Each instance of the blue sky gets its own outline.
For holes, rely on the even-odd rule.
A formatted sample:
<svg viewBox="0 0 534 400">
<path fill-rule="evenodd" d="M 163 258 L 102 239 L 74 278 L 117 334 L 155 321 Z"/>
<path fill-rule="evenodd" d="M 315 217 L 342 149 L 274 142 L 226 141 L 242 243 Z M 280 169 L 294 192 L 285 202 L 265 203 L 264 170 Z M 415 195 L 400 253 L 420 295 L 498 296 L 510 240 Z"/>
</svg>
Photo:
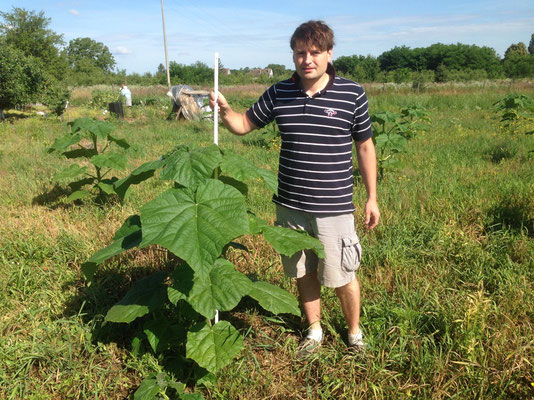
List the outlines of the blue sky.
<svg viewBox="0 0 534 400">
<path fill-rule="evenodd" d="M 213 65 L 213 53 L 218 50 L 223 65 L 230 68 L 263 67 L 270 63 L 292 66 L 289 38 L 298 24 L 310 19 L 322 19 L 332 27 L 336 36 L 335 56 L 358 54 L 376 56 L 396 46 L 425 47 L 435 43 L 462 43 L 493 47 L 501 57 L 509 45 L 522 41 L 527 45 L 534 30 L 534 0 L 496 1 L 463 1 L 451 0 L 439 2 L 378 0 L 374 1 L 249 1 L 203 1 L 164 0 L 167 39 L 170 60 L 185 64 L 201 61 L 209 65 Z M 0 0 L 0 11 L 10 11 L 14 6 L 43 12 L 52 20 L 49 28 L 63 35 L 65 42 L 78 37 L 89 37 L 106 45 L 114 55 L 118 68 L 133 72 L 155 72 L 159 63 L 165 63 L 160 0 L 131 1 L 23 0 Z"/>
</svg>

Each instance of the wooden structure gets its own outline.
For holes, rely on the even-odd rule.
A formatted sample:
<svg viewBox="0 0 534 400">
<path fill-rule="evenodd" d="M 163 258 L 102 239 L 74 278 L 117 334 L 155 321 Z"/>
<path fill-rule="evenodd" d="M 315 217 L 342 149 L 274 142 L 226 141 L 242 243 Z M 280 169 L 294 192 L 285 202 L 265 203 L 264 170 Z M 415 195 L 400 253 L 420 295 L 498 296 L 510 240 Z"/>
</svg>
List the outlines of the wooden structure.
<svg viewBox="0 0 534 400">
<path fill-rule="evenodd" d="M 199 95 L 203 97 L 209 95 L 208 91 L 182 88 L 176 92 L 178 93 L 172 93 L 169 90 L 169 95 L 173 100 L 173 107 L 169 116 L 168 119 L 172 119 L 173 114 L 175 114 L 174 119 L 178 120 L 181 116 L 188 120 L 200 120 L 204 111 L 200 107 L 198 100 Z"/>
</svg>

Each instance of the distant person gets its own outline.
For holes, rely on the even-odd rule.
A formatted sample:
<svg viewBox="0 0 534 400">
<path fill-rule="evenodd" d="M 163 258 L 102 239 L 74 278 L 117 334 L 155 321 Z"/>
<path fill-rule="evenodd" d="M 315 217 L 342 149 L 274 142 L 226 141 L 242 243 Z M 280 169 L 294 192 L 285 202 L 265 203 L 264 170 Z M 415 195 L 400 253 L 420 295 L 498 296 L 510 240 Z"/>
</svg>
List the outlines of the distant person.
<svg viewBox="0 0 534 400">
<path fill-rule="evenodd" d="M 332 64 L 334 37 L 332 30 L 321 21 L 309 21 L 297 27 L 290 41 L 296 71 L 291 78 L 274 84 L 244 114 L 233 111 L 224 96 L 220 93 L 217 103 L 223 123 L 235 135 L 244 135 L 275 120 L 280 130 L 282 143 L 279 160 L 278 193 L 272 198 L 277 208 L 277 225 L 304 230 L 322 242 L 327 256 L 322 261 L 310 250 L 301 251 L 290 257 L 282 256 L 285 274 L 296 279 L 301 304 L 308 324 L 307 335 L 298 346 L 297 357 L 302 359 L 317 351 L 323 339 L 320 301 L 321 285 L 335 289 L 348 327 L 348 345 L 358 351 L 364 348 L 363 334 L 360 328 L 360 288 L 355 273 L 360 264 L 361 248 L 354 221 L 352 140 L 356 145 L 357 160 L 367 195 L 364 212 L 366 229 L 372 229 L 378 224 L 380 215 L 377 203 L 376 183 L 377 167 L 366 95 L 361 85 L 337 75 Z M 215 108 L 214 92 L 210 96 L 210 107 Z"/>
<path fill-rule="evenodd" d="M 122 85 L 121 83 L 121 88 L 120 92 L 122 96 L 123 96 L 125 100 L 125 104 L 127 107 L 131 107 L 132 105 L 132 99 L 131 92 L 127 86 L 123 83 Z"/>
</svg>

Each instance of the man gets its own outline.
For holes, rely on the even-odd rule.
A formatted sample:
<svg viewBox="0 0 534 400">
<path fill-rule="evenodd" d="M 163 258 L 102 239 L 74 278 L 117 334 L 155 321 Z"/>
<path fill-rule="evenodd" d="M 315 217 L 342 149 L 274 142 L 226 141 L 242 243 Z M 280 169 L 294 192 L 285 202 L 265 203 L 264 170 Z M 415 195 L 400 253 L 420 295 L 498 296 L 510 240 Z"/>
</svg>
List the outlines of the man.
<svg viewBox="0 0 534 400">
<path fill-rule="evenodd" d="M 295 229 L 303 229 L 320 240 L 325 248 L 326 258 L 320 261 L 312 251 L 302 251 L 290 257 L 282 257 L 286 275 L 296 278 L 302 308 L 309 326 L 306 338 L 299 344 L 298 357 L 303 358 L 318 350 L 323 338 L 320 322 L 320 296 L 321 284 L 335 289 L 348 325 L 348 345 L 356 349 L 362 349 L 364 345 L 362 333 L 359 326 L 360 308 L 360 288 L 354 272 L 360 264 L 361 248 L 354 224 L 352 199 L 353 189 L 352 139 L 356 142 L 358 163 L 367 193 L 365 209 L 365 225 L 372 230 L 378 223 L 380 215 L 376 197 L 376 158 L 367 106 L 367 100 L 363 88 L 355 82 L 336 76 L 331 64 L 334 39 L 333 31 L 321 21 L 308 21 L 297 28 L 290 41 L 296 71 L 291 79 L 277 83 L 268 89 L 252 107 L 242 114 L 233 111 L 223 95 L 219 95 L 217 103 L 223 123 L 233 134 L 242 135 L 276 120 L 281 133 L 282 143 L 279 162 L 278 194 L 272 198 L 277 205 L 277 224 Z M 210 106 L 215 107 L 213 91 Z"/>
<path fill-rule="evenodd" d="M 120 91 L 121 95 L 125 98 L 125 106 L 130 107 L 132 106 L 132 101 L 131 92 L 127 86 L 123 83 L 122 82 Z"/>
</svg>

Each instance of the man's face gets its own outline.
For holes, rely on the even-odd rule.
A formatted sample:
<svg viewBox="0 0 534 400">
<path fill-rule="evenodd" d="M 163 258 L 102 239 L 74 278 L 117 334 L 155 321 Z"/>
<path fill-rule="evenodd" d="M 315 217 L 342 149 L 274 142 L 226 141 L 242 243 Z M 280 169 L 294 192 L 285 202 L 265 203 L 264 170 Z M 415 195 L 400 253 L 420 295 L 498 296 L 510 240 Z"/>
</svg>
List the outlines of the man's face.
<svg viewBox="0 0 534 400">
<path fill-rule="evenodd" d="M 304 80 L 316 80 L 322 77 L 326 72 L 328 64 L 332 59 L 332 49 L 323 52 L 313 45 L 309 47 L 304 43 L 298 41 L 293 51 L 293 59 L 297 74 Z"/>
</svg>

